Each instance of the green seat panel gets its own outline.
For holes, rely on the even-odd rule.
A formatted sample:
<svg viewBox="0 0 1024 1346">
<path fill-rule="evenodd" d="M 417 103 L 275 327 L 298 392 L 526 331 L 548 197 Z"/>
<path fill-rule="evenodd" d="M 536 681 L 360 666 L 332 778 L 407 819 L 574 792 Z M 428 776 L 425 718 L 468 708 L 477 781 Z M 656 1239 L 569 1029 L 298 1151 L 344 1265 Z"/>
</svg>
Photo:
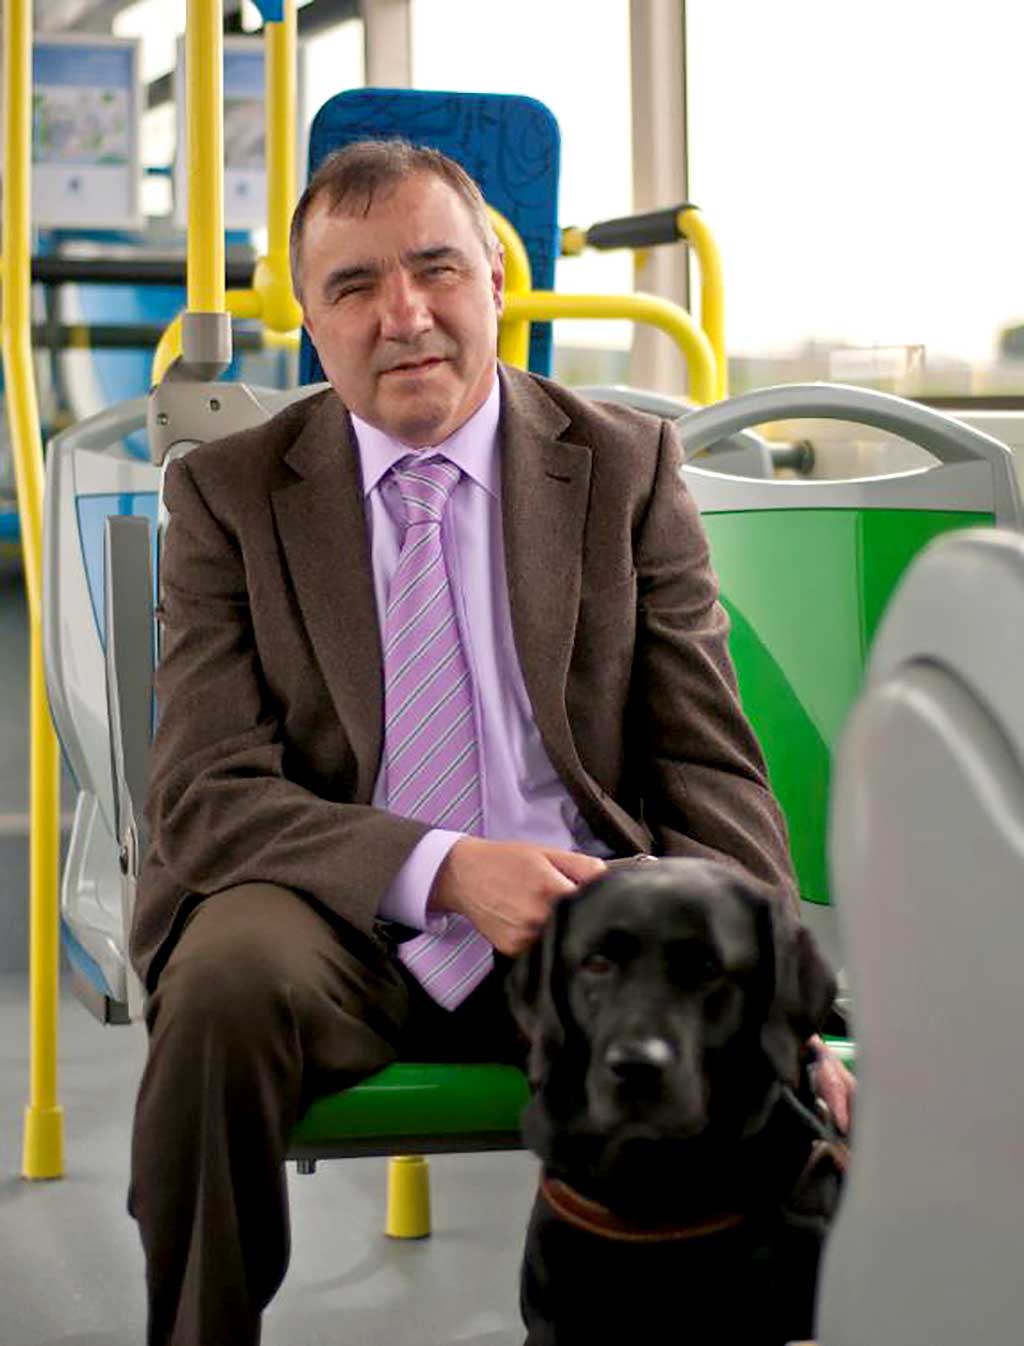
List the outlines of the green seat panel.
<svg viewBox="0 0 1024 1346">
<path fill-rule="evenodd" d="M 290 1150 L 329 1153 L 340 1139 L 384 1141 L 390 1136 L 399 1141 L 408 1136 L 484 1136 L 488 1133 L 518 1132 L 521 1113 L 530 1095 L 523 1072 L 512 1066 L 465 1064 L 396 1064 L 387 1067 L 356 1087 L 316 1100 L 290 1134 Z M 854 1066 L 855 1046 L 849 1039 L 827 1038 L 828 1043 L 846 1065 Z"/>
<path fill-rule="evenodd" d="M 340 1138 L 383 1138 L 413 1135 L 472 1135 L 493 1132 L 518 1132 L 521 1112 L 530 1095 L 525 1077 L 516 1067 L 499 1065 L 394 1063 L 353 1088 L 315 1100 L 291 1133 L 291 1145 L 305 1147 Z"/>
<path fill-rule="evenodd" d="M 793 858 L 804 900 L 828 904 L 826 840 L 831 752 L 862 682 L 867 652 L 889 598 L 912 558 L 932 539 L 953 529 L 991 525 L 992 515 L 974 512 L 879 509 L 772 509 L 702 514 L 732 631 L 730 642 L 744 708 L 761 740 L 774 790 L 788 821 Z"/>
</svg>

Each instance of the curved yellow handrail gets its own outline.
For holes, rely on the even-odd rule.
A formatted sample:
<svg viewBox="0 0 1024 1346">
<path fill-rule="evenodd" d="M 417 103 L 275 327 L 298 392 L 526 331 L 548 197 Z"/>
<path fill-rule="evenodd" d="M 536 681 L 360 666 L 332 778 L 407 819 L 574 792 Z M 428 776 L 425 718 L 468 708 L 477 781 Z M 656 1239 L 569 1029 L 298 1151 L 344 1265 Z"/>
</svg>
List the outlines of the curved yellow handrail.
<svg viewBox="0 0 1024 1346">
<path fill-rule="evenodd" d="M 47 705 L 42 650 L 42 569 L 43 457 L 31 348 L 30 218 L 32 33 L 30 0 L 3 0 L 3 80 L 5 111 L 3 146 L 3 258 L 0 330 L 7 411 L 15 473 L 30 627 L 30 971 L 29 975 L 30 1053 L 29 1101 L 24 1114 L 22 1173 L 28 1179 L 56 1178 L 63 1174 L 63 1112 L 57 1101 L 57 1034 L 59 942 L 58 874 L 59 816 L 59 755 Z"/>
<path fill-rule="evenodd" d="M 701 279 L 701 298 L 700 311 L 701 325 L 710 342 L 716 360 L 716 399 L 725 398 L 728 392 L 728 372 L 725 336 L 724 273 L 719 249 L 703 215 L 696 206 L 688 205 L 677 211 L 675 225 L 677 234 L 691 246 L 698 260 Z M 587 248 L 587 230 L 574 226 L 566 226 L 561 230 L 560 247 L 562 256 L 580 256 Z M 646 248 L 633 248 L 634 253 L 638 260 L 645 254 Z"/>
<path fill-rule="evenodd" d="M 505 273 L 505 312 L 499 327 L 498 355 L 503 361 L 519 368 L 527 368 L 529 356 L 530 329 L 528 320 L 513 320 L 509 314 L 507 302 L 509 295 L 532 292 L 532 273 L 527 251 L 518 233 L 512 225 L 500 212 L 488 205 L 488 213 L 503 249 Z"/>
<path fill-rule="evenodd" d="M 671 335 L 680 348 L 690 373 L 690 395 L 703 405 L 716 399 L 721 381 L 720 367 L 711 341 L 685 309 L 659 297 L 640 293 L 621 295 L 575 295 L 533 290 L 529 259 L 519 234 L 504 216 L 489 206 L 489 214 L 505 253 L 505 309 L 499 330 L 499 357 L 506 362 L 525 369 L 529 358 L 529 322 L 573 318 L 623 319 L 651 324 Z M 718 333 L 722 332 L 721 305 L 711 313 L 717 313 Z M 713 283 L 720 284 L 721 266 Z M 704 240 L 698 228 L 694 232 Z"/>
<path fill-rule="evenodd" d="M 716 400 L 717 368 L 714 352 L 706 335 L 687 311 L 669 301 L 659 297 L 640 293 L 621 295 L 571 295 L 546 291 L 531 291 L 526 293 L 506 294 L 505 315 L 511 321 L 533 320 L 542 321 L 570 318 L 622 319 L 650 324 L 665 332 L 675 340 L 682 352 L 690 372 L 690 396 L 702 406 Z"/>
<path fill-rule="evenodd" d="M 701 324 L 710 342 L 715 355 L 717 370 L 716 401 L 728 396 L 728 368 L 725 341 L 724 296 L 724 275 L 721 257 L 717 244 L 703 215 L 696 207 L 690 206 L 679 212 L 677 218 L 677 228 L 692 247 L 698 259 L 701 279 Z"/>
</svg>

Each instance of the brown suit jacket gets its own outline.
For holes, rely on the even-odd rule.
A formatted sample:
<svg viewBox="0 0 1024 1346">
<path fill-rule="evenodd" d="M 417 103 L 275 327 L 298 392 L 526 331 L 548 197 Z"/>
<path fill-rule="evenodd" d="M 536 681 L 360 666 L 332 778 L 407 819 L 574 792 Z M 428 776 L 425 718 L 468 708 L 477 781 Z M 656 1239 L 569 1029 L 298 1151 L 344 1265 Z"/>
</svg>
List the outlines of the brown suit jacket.
<svg viewBox="0 0 1024 1346">
<path fill-rule="evenodd" d="M 167 468 L 164 497 L 171 517 L 161 558 L 163 649 L 157 680 L 158 720 L 147 809 L 150 844 L 140 877 L 131 952 L 141 977 L 152 986 L 185 916 L 202 897 L 245 881 L 270 881 L 303 892 L 357 928 L 371 930 L 380 898 L 428 826 L 370 807 L 383 744 L 381 652 L 359 466 L 346 411 L 332 390 L 285 410 L 264 426 L 197 449 Z M 783 820 L 770 793 L 759 748 L 739 706 L 727 645 L 727 627 L 698 514 L 678 475 L 679 449 L 672 427 L 648 415 L 585 401 L 547 380 L 502 367 L 502 509 L 512 623 L 523 676 L 549 757 L 592 830 L 620 854 L 642 851 L 726 859 L 791 892 L 793 882 Z"/>
</svg>

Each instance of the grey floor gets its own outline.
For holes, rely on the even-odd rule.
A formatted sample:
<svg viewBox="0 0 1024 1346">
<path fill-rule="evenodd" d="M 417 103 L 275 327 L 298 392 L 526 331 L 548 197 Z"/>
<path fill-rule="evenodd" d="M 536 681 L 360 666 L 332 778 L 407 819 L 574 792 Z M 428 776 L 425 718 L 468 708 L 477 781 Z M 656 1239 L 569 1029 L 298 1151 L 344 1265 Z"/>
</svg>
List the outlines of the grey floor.
<svg viewBox="0 0 1024 1346">
<path fill-rule="evenodd" d="M 26 835 L 26 623 L 17 565 L 0 555 L 0 1346 L 143 1346 L 145 1318 L 142 1256 L 135 1226 L 125 1211 L 131 1114 L 146 1045 L 141 1028 L 102 1028 L 68 995 L 61 1001 L 58 1093 L 65 1119 L 65 1175 L 59 1180 L 29 1183 L 20 1177 L 24 1108 L 28 1098 L 29 1041 L 25 947 L 27 892 Z M 313 1177 L 301 1177 L 289 1166 L 293 1226 L 291 1270 L 266 1316 L 263 1346 L 519 1346 L 523 1339 L 517 1308 L 517 1269 L 522 1237 L 536 1179 L 536 1163 L 525 1153 L 435 1157 L 430 1160 L 435 1233 L 427 1240 L 399 1244 L 383 1235 L 386 1160 L 324 1162 Z"/>
</svg>

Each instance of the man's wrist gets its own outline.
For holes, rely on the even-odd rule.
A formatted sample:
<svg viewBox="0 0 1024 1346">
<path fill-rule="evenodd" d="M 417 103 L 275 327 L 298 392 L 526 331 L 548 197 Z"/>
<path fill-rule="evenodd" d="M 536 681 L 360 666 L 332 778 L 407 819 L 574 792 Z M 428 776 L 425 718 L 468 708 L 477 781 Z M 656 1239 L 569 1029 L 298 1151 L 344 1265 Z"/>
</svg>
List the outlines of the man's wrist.
<svg viewBox="0 0 1024 1346">
<path fill-rule="evenodd" d="M 426 912 L 463 914 L 457 884 L 454 880 L 451 871 L 456 852 L 475 839 L 467 836 L 460 836 L 452 844 L 438 867 L 427 898 Z"/>
</svg>

